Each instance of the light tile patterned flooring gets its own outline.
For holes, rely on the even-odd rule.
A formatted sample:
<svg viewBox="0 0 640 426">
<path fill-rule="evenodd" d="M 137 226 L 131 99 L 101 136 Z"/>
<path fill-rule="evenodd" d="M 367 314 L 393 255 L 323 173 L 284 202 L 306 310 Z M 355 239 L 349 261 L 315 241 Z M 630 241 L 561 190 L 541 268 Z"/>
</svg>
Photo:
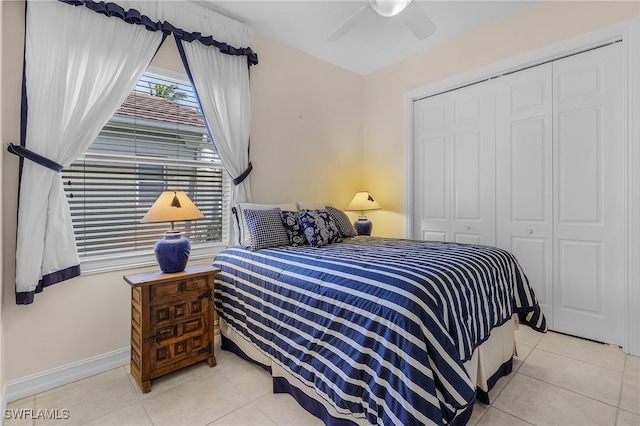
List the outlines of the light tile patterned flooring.
<svg viewBox="0 0 640 426">
<path fill-rule="evenodd" d="M 152 392 L 143 395 L 128 373 L 128 365 L 11 403 L 8 409 L 51 409 L 69 409 L 69 418 L 65 420 L 5 420 L 5 425 L 89 425 L 93 426 L 140 425 L 261 425 L 322 425 L 321 421 L 305 412 L 288 394 L 272 394 L 270 376 L 260 368 L 218 348 L 216 355 L 219 366 L 210 368 L 203 362 L 152 381 Z M 515 425 L 640 425 L 640 358 L 626 355 L 617 348 L 555 333 L 539 334 L 523 325 L 516 333 L 518 353 L 512 374 L 500 380 L 490 394 L 492 406 L 477 404 L 469 424 L 478 426 Z"/>
</svg>

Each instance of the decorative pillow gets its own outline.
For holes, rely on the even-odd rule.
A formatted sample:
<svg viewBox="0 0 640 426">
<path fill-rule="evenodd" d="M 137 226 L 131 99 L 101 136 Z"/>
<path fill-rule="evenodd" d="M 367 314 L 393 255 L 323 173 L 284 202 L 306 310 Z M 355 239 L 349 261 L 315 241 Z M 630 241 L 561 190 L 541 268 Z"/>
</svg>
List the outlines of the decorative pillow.
<svg viewBox="0 0 640 426">
<path fill-rule="evenodd" d="M 298 246 L 306 244 L 307 240 L 305 236 L 304 231 L 298 219 L 298 211 L 282 211 L 281 216 L 283 225 L 287 233 L 289 240 L 289 244 L 293 246 Z"/>
<path fill-rule="evenodd" d="M 296 202 L 297 208 L 297 210 L 321 210 L 325 209 L 325 206 L 330 205 L 332 204 L 328 203 L 312 202 L 305 201 L 301 201 L 303 202 Z"/>
<path fill-rule="evenodd" d="M 289 238 L 285 229 L 282 223 L 280 207 L 266 210 L 254 210 L 250 209 L 244 210 L 244 214 L 251 238 L 251 251 L 265 248 L 281 246 L 289 244 Z"/>
<path fill-rule="evenodd" d="M 306 237 L 312 247 L 320 247 L 332 243 L 343 242 L 340 233 L 334 221 L 326 210 L 304 210 L 298 212 L 298 218 L 303 229 Z"/>
<path fill-rule="evenodd" d="M 250 209 L 253 210 L 265 210 L 278 207 L 282 210 L 296 210 L 297 206 L 295 203 L 283 204 L 275 204 L 271 205 L 265 204 L 240 203 L 232 206 L 232 211 L 236 224 L 237 244 L 247 247 L 251 247 L 251 239 L 249 230 L 245 219 L 244 210 Z"/>
<path fill-rule="evenodd" d="M 357 232 L 349 218 L 344 212 L 334 207 L 327 205 L 325 208 L 326 210 L 333 219 L 342 237 L 352 237 L 357 236 Z"/>
</svg>

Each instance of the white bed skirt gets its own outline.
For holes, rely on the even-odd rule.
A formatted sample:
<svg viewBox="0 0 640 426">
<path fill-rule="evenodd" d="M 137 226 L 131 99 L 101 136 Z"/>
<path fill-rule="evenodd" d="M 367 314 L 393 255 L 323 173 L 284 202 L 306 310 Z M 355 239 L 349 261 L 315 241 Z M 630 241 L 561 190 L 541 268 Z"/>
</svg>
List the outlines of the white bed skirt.
<svg viewBox="0 0 640 426">
<path fill-rule="evenodd" d="M 478 389 L 478 399 L 483 402 L 488 403 L 488 393 L 496 380 L 511 371 L 511 362 L 515 349 L 515 331 L 518 327 L 516 315 L 512 319 L 491 331 L 490 337 L 475 350 L 471 359 L 463 364 Z M 306 385 L 267 355 L 247 339 L 238 333 L 223 320 L 225 319 L 219 317 L 219 321 L 221 334 L 232 342 L 251 360 L 271 369 L 271 373 L 274 379 L 274 385 L 280 379 L 284 379 L 296 394 L 289 391 L 302 406 L 317 415 L 317 410 L 309 410 L 301 400 L 300 396 L 305 395 L 323 406 L 327 414 L 335 419 L 343 419 L 359 425 L 370 425 L 365 418 L 357 418 L 351 413 L 341 413 L 316 393 L 314 389 Z"/>
<path fill-rule="evenodd" d="M 511 320 L 492 330 L 489 338 L 478 347 L 474 352 L 471 359 L 464 363 L 464 365 L 471 379 L 475 381 L 476 388 L 486 393 L 488 399 L 488 393 L 498 377 L 494 377 L 495 373 L 499 371 L 505 363 L 511 360 L 515 352 L 515 331 L 518 327 L 518 320 L 515 314 Z M 490 403 L 487 399 L 486 403 Z"/>
</svg>

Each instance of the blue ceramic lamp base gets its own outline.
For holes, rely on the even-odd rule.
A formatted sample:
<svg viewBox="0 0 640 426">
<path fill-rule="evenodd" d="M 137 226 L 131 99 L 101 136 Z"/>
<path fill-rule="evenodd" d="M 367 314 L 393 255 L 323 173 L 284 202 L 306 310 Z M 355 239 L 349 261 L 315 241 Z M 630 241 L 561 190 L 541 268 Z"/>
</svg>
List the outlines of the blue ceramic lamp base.
<svg viewBox="0 0 640 426">
<path fill-rule="evenodd" d="M 358 235 L 370 236 L 372 231 L 372 226 L 373 228 L 372 222 L 368 220 L 366 216 L 360 216 L 358 220 L 354 222 L 354 226 L 356 230 Z"/>
<path fill-rule="evenodd" d="M 187 238 L 183 237 L 181 231 L 172 230 L 165 232 L 164 238 L 156 242 L 155 247 L 155 253 L 156 259 L 161 270 L 166 273 L 171 273 L 183 271 L 187 264 L 190 252 L 190 242 Z"/>
</svg>

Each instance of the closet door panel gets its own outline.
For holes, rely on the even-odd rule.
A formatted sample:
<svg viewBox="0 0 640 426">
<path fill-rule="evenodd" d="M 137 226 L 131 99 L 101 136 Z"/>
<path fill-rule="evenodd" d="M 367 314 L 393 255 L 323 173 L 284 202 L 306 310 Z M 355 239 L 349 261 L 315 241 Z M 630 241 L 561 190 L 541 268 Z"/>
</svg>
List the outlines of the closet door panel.
<svg viewBox="0 0 640 426">
<path fill-rule="evenodd" d="M 454 220 L 472 220 L 477 221 L 481 219 L 482 208 L 481 204 L 481 195 L 479 191 L 479 186 L 482 178 L 481 173 L 481 165 L 479 160 L 480 152 L 481 136 L 477 130 L 472 132 L 458 132 L 454 135 L 453 148 L 454 167 L 453 174 Z"/>
<path fill-rule="evenodd" d="M 447 241 L 451 240 L 450 187 L 450 157 L 452 133 L 450 129 L 452 121 L 451 116 L 450 95 L 444 94 L 439 96 L 423 99 L 414 103 L 414 187 L 413 238 L 425 240 Z"/>
<path fill-rule="evenodd" d="M 603 243 L 596 241 L 558 240 L 558 247 L 558 269 L 559 281 L 565 283 L 581 283 L 577 285 L 563 285 L 560 289 L 559 305 L 561 309 L 591 316 L 605 317 L 604 304 L 605 298 Z M 566 327 L 562 322 L 559 327 Z"/>
<path fill-rule="evenodd" d="M 451 227 L 454 241 L 464 243 L 495 245 L 495 107 L 490 81 L 459 89 L 451 93 L 454 122 L 452 126 L 452 202 L 452 218 Z"/>
<path fill-rule="evenodd" d="M 511 169 L 511 180 L 509 189 L 511 201 L 511 219 L 514 223 L 529 224 L 550 224 L 549 215 L 550 194 L 548 190 L 548 179 L 546 175 L 551 164 L 550 157 L 549 125 L 547 116 L 535 116 L 511 122 L 509 138 L 510 162 Z"/>
<path fill-rule="evenodd" d="M 481 142 L 482 136 L 479 131 L 475 130 L 470 132 L 459 132 L 454 135 L 453 150 L 453 216 L 452 220 L 453 240 L 460 243 L 477 244 L 483 244 L 482 232 L 484 229 L 477 224 L 482 223 L 482 195 L 479 190 L 482 180 L 482 165 L 480 160 Z"/>
<path fill-rule="evenodd" d="M 447 151 L 447 137 L 441 136 L 437 137 L 425 138 L 423 145 L 422 162 L 425 166 L 422 170 L 422 186 L 424 190 L 424 195 L 422 209 L 424 216 L 421 226 L 422 230 L 422 239 L 426 240 L 447 241 L 449 237 L 450 220 L 449 215 L 449 180 L 447 175 L 448 169 L 446 165 L 448 156 Z"/>
<path fill-rule="evenodd" d="M 556 61 L 553 66 L 556 97 L 554 104 L 556 197 L 555 202 L 555 248 L 558 258 L 554 290 L 554 326 L 556 330 L 608 343 L 621 345 L 623 336 L 625 261 L 625 160 L 626 156 L 622 120 L 624 108 L 621 44 L 615 44 Z"/>
<path fill-rule="evenodd" d="M 558 134 L 557 158 L 558 164 L 558 220 L 560 224 L 571 225 L 569 224 L 582 225 L 589 223 L 596 225 L 602 225 L 602 215 L 603 211 L 602 198 L 604 181 L 603 176 L 603 114 L 600 107 L 592 107 L 584 109 L 559 112 L 557 116 Z"/>
<path fill-rule="evenodd" d="M 496 80 L 496 242 L 498 246 L 512 252 L 520 263 L 538 299 L 550 328 L 553 323 L 553 265 L 552 150 L 552 71 L 550 63 L 512 74 Z"/>
<path fill-rule="evenodd" d="M 423 211 L 425 212 L 425 217 L 438 220 L 447 220 L 448 210 L 447 206 L 449 197 L 447 193 L 448 185 L 446 161 L 447 162 L 447 137 L 433 137 L 424 139 L 423 146 L 422 161 L 425 166 L 422 173 L 423 177 L 424 197 Z"/>
</svg>

